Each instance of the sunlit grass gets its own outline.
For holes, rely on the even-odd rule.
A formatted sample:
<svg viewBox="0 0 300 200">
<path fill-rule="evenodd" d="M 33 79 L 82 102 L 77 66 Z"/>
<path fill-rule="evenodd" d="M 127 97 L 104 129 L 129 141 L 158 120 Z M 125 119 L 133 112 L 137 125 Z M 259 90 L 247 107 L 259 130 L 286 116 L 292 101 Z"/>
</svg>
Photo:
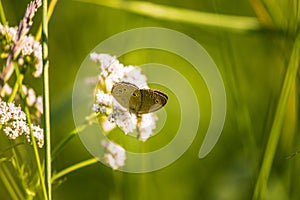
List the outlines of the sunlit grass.
<svg viewBox="0 0 300 200">
<path fill-rule="evenodd" d="M 256 31 L 261 30 L 261 26 L 259 22 L 256 18 L 243 16 L 235 16 L 213 13 L 202 12 L 193 10 L 157 4 L 151 2 L 143 1 L 132 1 L 110 0 L 112 1 L 99 0 L 95 1 L 91 0 L 77 0 L 83 2 L 94 4 L 101 6 L 105 6 L 126 11 L 156 19 L 195 25 L 198 26 L 205 26 L 227 30 L 234 31 L 240 31 L 244 32 L 251 31 Z"/>
<path fill-rule="evenodd" d="M 295 87 L 296 79 L 297 74 L 300 60 L 300 37 L 298 37 L 295 42 L 290 60 L 288 65 L 284 81 L 278 103 L 275 114 L 270 133 L 269 137 L 261 167 L 256 186 L 253 199 L 263 199 L 265 191 L 267 187 L 268 180 L 272 165 L 275 153 L 278 146 L 279 139 L 281 134 L 287 108 L 287 104 L 289 99 L 292 88 Z"/>
</svg>

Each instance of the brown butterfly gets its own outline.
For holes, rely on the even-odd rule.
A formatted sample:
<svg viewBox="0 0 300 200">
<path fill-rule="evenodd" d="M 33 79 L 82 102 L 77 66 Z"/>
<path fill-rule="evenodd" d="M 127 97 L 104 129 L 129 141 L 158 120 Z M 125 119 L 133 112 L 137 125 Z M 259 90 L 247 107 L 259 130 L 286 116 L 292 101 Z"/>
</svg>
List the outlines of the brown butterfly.
<svg viewBox="0 0 300 200">
<path fill-rule="evenodd" d="M 129 110 L 129 112 L 139 115 L 148 113 L 156 111 L 163 107 L 167 102 L 168 100 L 168 96 L 162 92 L 156 90 L 148 89 L 140 89 L 135 85 L 130 83 L 124 82 L 117 82 L 119 83 L 115 83 L 111 91 L 111 92 L 113 96 L 117 101 L 117 102 L 125 108 Z"/>
</svg>

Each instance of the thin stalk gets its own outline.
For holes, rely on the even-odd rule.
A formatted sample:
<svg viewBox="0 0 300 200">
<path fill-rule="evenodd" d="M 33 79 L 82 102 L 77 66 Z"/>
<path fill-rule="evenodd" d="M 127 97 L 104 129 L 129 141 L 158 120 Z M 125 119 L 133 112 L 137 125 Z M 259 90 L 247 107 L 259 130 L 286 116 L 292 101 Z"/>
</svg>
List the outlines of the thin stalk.
<svg viewBox="0 0 300 200">
<path fill-rule="evenodd" d="M 49 86 L 49 71 L 48 50 L 48 25 L 47 8 L 48 10 L 47 0 L 43 0 L 42 3 L 42 44 L 43 66 L 43 97 L 44 103 L 43 101 L 44 109 L 44 121 L 45 149 L 45 180 L 48 200 L 52 200 L 51 172 L 51 147 L 50 126 L 50 107 Z"/>
<path fill-rule="evenodd" d="M 37 164 L 39 171 L 39 176 L 42 182 L 41 182 L 43 185 L 43 173 L 41 165 L 37 147 L 36 145 L 34 136 L 31 129 L 31 122 L 29 110 L 27 106 L 25 104 L 25 111 L 27 120 L 29 124 L 31 139 L 33 143 L 34 148 L 34 152 Z M 20 88 L 21 92 L 20 91 L 23 100 L 26 101 L 26 97 L 23 92 L 21 87 L 24 76 L 20 74 L 18 67 L 17 65 L 12 64 L 16 69 L 17 80 L 15 83 L 14 87 L 13 92 L 8 101 L 8 102 L 12 102 L 19 88 Z M 12 159 L 14 159 L 15 165 L 15 167 L 19 173 L 22 173 L 19 162 L 18 161 L 18 157 L 15 150 L 15 146 L 17 146 L 18 145 L 14 145 L 13 149 L 12 147 L 12 152 L 13 156 Z M 43 190 L 45 188 L 45 184 L 43 188 L 42 186 Z M 23 184 L 25 188 L 27 186 Z M 45 191 L 46 190 L 42 191 L 45 192 Z"/>
<path fill-rule="evenodd" d="M 25 107 L 25 111 L 30 130 L 31 139 L 33 147 L 34 153 L 36 159 L 39 175 L 41 181 L 42 189 L 45 200 L 47 200 L 47 193 L 45 184 L 44 180 L 44 176 L 41 162 L 40 161 L 39 152 L 38 154 L 38 149 L 34 135 L 32 131 L 30 115 L 29 109 L 26 105 Z"/>
<path fill-rule="evenodd" d="M 272 20 L 276 27 L 280 29 L 281 30 L 287 30 L 288 26 L 286 26 L 287 19 L 291 20 L 292 19 L 291 17 L 293 16 L 286 16 L 287 13 L 284 13 L 285 8 L 282 3 L 281 5 L 279 2 L 277 4 L 276 1 L 270 0 L 264 0 L 263 2 L 268 11 L 269 15 L 271 16 Z M 286 5 L 289 3 L 285 4 Z"/>
<path fill-rule="evenodd" d="M 20 143 L 14 144 L 11 146 L 2 151 L 1 150 L 0 157 L 1 158 L 5 158 L 5 156 L 4 156 L 7 151 L 11 151 L 12 148 L 15 148 L 20 145 L 24 145 L 26 143 L 22 142 Z M 0 158 L 0 162 L 1 164 L 1 160 Z"/>
<path fill-rule="evenodd" d="M 269 28 L 273 28 L 274 25 L 272 19 L 267 11 L 264 6 L 262 1 L 260 0 L 249 0 L 257 16 L 260 21 L 264 26 Z"/>
<path fill-rule="evenodd" d="M 91 121 L 98 116 L 99 116 L 100 113 L 97 114 L 93 113 L 87 117 L 86 120 L 81 126 L 77 127 L 70 132 L 65 138 L 61 140 L 59 144 L 55 146 L 53 150 L 51 155 L 52 159 L 52 161 L 56 158 L 58 154 L 66 145 L 68 143 L 80 132 L 85 129 L 89 124 L 90 126 Z"/>
<path fill-rule="evenodd" d="M 53 150 L 51 155 L 52 161 L 57 157 L 58 153 L 62 150 L 65 145 L 66 147 L 66 144 L 70 142 L 78 133 L 86 128 L 88 124 L 83 124 L 83 125 L 79 127 L 72 130 L 68 136 L 66 136 L 58 145 L 57 144 Z"/>
<path fill-rule="evenodd" d="M 14 86 L 11 94 L 9 97 L 8 102 L 12 102 L 14 99 L 18 91 L 19 87 L 19 83 L 20 82 L 18 81 L 17 81 Z M 21 82 L 24 80 L 22 80 L 20 81 Z M 22 77 L 23 79 L 23 76 Z"/>
<path fill-rule="evenodd" d="M 91 158 L 91 159 L 86 160 L 71 166 L 61 171 L 56 174 L 54 174 L 52 178 L 52 182 L 53 182 L 62 177 L 66 175 L 67 175 L 67 174 L 79 169 L 93 164 L 98 162 L 99 161 L 95 158 Z"/>
<path fill-rule="evenodd" d="M 25 103 L 25 108 L 24 108 L 26 116 L 30 131 L 31 139 L 33 147 L 36 160 L 39 174 L 42 186 L 43 194 L 45 199 L 47 200 L 47 193 L 45 183 L 43 178 L 44 178 L 42 167 L 40 160 L 40 157 L 38 152 L 38 148 L 35 140 L 34 135 L 32 131 L 31 123 L 31 119 L 29 109 L 27 105 Z M 18 84 L 20 89 L 20 93 L 23 100 L 26 101 L 26 97 L 21 87 L 22 86 L 22 82 L 24 77 L 20 72 L 18 68 L 18 66 L 14 65 L 15 71 L 17 78 L 17 83 L 15 84 Z"/>
<path fill-rule="evenodd" d="M 49 21 L 53 13 L 53 12 L 58 0 L 52 0 L 49 5 L 48 10 L 47 19 L 47 23 L 49 23 Z M 41 37 L 42 29 L 42 25 L 40 25 L 36 35 L 36 40 L 39 41 Z"/>
<path fill-rule="evenodd" d="M 299 65 L 300 45 L 300 35 L 299 33 L 295 41 L 291 56 L 286 73 L 279 100 L 269 137 L 264 156 L 262 164 L 256 184 L 254 193 L 253 200 L 262 199 L 264 198 L 264 194 L 266 190 L 268 181 L 274 157 L 277 147 L 281 132 L 288 101 L 289 96 L 290 98 L 290 93 L 295 84 L 298 69 Z"/>
<path fill-rule="evenodd" d="M 5 25 L 6 23 L 6 19 L 3 7 L 2 2 L 1 0 L 0 1 L 0 19 L 2 24 Z"/>
</svg>

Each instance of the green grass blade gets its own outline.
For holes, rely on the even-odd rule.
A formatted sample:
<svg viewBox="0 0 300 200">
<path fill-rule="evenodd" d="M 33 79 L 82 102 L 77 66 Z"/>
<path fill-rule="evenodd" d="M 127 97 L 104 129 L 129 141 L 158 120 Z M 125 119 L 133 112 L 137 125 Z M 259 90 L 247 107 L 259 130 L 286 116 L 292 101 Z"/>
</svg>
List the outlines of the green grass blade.
<svg viewBox="0 0 300 200">
<path fill-rule="evenodd" d="M 299 58 L 300 54 L 300 33 L 295 42 L 290 60 L 287 69 L 279 100 L 274 119 L 272 125 L 267 145 L 262 163 L 256 184 L 253 198 L 254 200 L 259 199 L 263 199 L 267 186 L 268 180 L 274 157 L 277 147 L 281 132 L 288 101 L 289 96 L 291 91 L 295 84 L 298 69 L 300 60 Z"/>
<path fill-rule="evenodd" d="M 192 10 L 167 6 L 144 1 L 131 1 L 109 0 L 111 1 L 103 0 L 77 0 L 82 2 L 95 4 L 125 11 L 149 17 L 158 19 L 184 23 L 200 26 L 210 27 L 236 31 L 257 31 L 262 29 L 262 28 L 259 22 L 256 18 L 251 17 L 216 14 Z"/>
<path fill-rule="evenodd" d="M 250 4 L 251 2 L 252 7 L 261 23 L 266 27 L 272 28 L 274 26 L 273 21 L 271 17 L 265 8 L 261 0 L 249 0 Z"/>
<path fill-rule="evenodd" d="M 0 19 L 2 24 L 5 25 L 6 23 L 6 19 L 3 7 L 2 2 L 1 0 L 0 1 Z"/>
</svg>

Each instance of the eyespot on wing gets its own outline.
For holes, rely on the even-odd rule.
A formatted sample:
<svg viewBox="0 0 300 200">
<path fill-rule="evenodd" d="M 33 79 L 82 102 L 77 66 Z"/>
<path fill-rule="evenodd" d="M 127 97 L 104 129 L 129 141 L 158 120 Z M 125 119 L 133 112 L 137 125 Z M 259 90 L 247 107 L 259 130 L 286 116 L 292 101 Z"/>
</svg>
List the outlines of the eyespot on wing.
<svg viewBox="0 0 300 200">
<path fill-rule="evenodd" d="M 125 82 L 117 82 L 119 83 L 115 83 L 111 91 L 112 96 L 113 96 L 120 105 L 127 109 L 129 108 L 129 104 L 130 98 L 132 94 L 135 90 L 138 90 L 138 87 L 133 84 Z"/>
</svg>

